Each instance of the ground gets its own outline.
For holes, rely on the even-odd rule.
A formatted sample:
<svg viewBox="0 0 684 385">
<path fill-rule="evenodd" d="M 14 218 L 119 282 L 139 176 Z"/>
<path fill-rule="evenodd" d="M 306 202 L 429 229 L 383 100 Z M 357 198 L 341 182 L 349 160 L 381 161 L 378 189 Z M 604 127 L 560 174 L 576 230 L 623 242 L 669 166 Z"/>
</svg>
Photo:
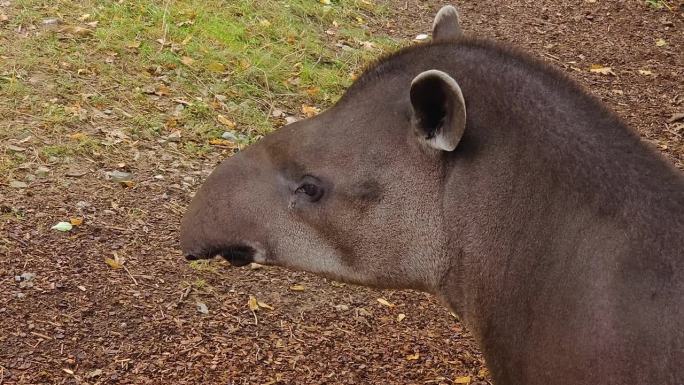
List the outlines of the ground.
<svg viewBox="0 0 684 385">
<path fill-rule="evenodd" d="M 98 383 L 103 384 L 282 384 L 485 384 L 490 382 L 481 354 L 458 319 L 427 294 L 408 291 L 380 291 L 337 283 L 307 274 L 272 268 L 231 268 L 225 261 L 185 263 L 178 249 L 178 226 L 186 204 L 205 176 L 223 158 L 277 127 L 331 105 L 363 66 L 380 53 L 410 43 L 418 34 L 427 33 L 441 2 L 416 0 L 396 1 L 263 1 L 258 9 L 247 2 L 93 2 L 0 0 L 0 384 Z M 567 73 L 611 107 L 680 169 L 684 167 L 684 62 L 684 8 L 680 2 L 595 0 L 561 2 L 548 0 L 483 0 L 458 4 L 467 33 L 511 43 Z M 65 233 L 50 228 L 59 222 L 69 222 L 73 228 Z"/>
</svg>

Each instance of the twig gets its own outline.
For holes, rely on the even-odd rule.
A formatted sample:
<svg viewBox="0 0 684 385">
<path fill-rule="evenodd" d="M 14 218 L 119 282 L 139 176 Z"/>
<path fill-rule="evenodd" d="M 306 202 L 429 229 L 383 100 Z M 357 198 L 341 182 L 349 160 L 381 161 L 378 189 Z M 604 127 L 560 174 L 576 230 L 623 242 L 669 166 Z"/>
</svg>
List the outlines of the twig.
<svg viewBox="0 0 684 385">
<path fill-rule="evenodd" d="M 128 275 L 132 280 L 135 285 L 138 286 L 138 282 L 137 281 L 130 272 L 128 268 L 124 265 L 121 265 L 127 273 Z"/>
<path fill-rule="evenodd" d="M 37 332 L 31 331 L 30 333 L 34 335 L 44 339 L 47 340 L 52 340 L 52 338 L 51 337 L 44 334 L 39 333 Z"/>
</svg>

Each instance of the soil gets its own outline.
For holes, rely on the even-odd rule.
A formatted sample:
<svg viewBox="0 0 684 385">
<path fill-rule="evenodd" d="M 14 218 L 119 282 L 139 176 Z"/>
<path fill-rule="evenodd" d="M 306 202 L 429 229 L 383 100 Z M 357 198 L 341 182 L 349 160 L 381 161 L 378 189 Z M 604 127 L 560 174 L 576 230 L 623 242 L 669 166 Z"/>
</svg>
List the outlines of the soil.
<svg viewBox="0 0 684 385">
<path fill-rule="evenodd" d="M 124 154 L 79 165 L 85 175 L 69 178 L 67 167 L 52 169 L 47 177 L 32 182 L 30 190 L 2 187 L 3 220 L 0 224 L 0 384 L 137 384 L 141 383 L 176 384 L 455 384 L 469 376 L 472 384 L 490 384 L 482 357 L 463 325 L 430 295 L 409 291 L 381 291 L 336 283 L 312 275 L 275 268 L 232 268 L 221 260 L 192 268 L 183 260 L 178 249 L 178 225 L 185 206 L 205 176 L 220 160 L 220 153 L 198 161 L 168 152 L 159 157 L 154 143 L 140 145 L 138 154 Z M 459 5 L 466 32 L 508 42 L 564 70 L 612 108 L 678 167 L 684 168 L 684 121 L 672 118 L 684 112 L 684 6 L 670 1 L 670 9 L 657 10 L 637 1 L 480 0 Z M 387 1 L 394 23 L 371 26 L 372 32 L 410 40 L 420 33 L 427 33 L 441 3 L 434 1 Z M 126 188 L 107 179 L 104 171 L 122 167 L 134 173 L 134 184 Z M 65 234 L 50 229 L 57 221 L 82 216 L 84 223 Z M 615 76 L 589 72 L 593 64 L 612 68 Z M 117 257 L 123 260 L 123 268 L 112 268 L 103 260 Z M 36 275 L 28 284 L 14 280 L 25 271 Z M 247 304 L 252 295 L 264 306 L 253 312 Z M 16 121 L 31 125 L 30 117 L 17 117 Z M 198 304 L 206 305 L 206 314 L 198 310 Z M 657 46 L 657 39 L 664 39 L 667 45 Z M 11 220 L 12 215 L 24 216 L 23 220 Z M 381 297 L 394 306 L 380 303 Z"/>
</svg>

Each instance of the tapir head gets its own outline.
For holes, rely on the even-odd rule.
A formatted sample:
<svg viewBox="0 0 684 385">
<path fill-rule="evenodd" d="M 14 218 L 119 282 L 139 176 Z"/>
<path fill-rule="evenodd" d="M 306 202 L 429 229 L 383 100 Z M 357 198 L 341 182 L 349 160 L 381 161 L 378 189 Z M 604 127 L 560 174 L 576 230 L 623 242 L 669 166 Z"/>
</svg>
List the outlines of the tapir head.
<svg viewBox="0 0 684 385">
<path fill-rule="evenodd" d="M 443 155 L 455 149 L 465 129 L 466 115 L 464 98 L 457 82 L 446 73 L 435 70 L 424 70 L 418 73 L 388 72 L 382 79 L 384 68 L 375 68 L 373 73 L 365 73 L 334 107 L 315 117 L 286 126 L 219 165 L 211 174 L 195 196 L 182 222 L 181 246 L 188 259 L 210 258 L 219 254 L 237 266 L 253 262 L 308 271 L 332 278 L 372 286 L 431 290 L 440 278 L 438 272 L 444 270 L 445 240 L 440 195 Z M 433 40 L 458 39 L 460 31 L 456 9 L 446 6 L 437 15 L 433 28 Z"/>
</svg>

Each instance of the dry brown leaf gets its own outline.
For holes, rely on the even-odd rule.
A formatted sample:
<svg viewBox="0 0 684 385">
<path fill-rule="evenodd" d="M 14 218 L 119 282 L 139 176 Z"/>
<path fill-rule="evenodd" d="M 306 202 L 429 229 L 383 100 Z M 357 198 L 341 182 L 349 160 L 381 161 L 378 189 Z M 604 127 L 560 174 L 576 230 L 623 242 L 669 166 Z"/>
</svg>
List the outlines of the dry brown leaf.
<svg viewBox="0 0 684 385">
<path fill-rule="evenodd" d="M 158 95 L 159 96 L 167 96 L 171 93 L 171 89 L 167 86 L 163 84 L 161 85 L 160 85 L 155 89 L 154 94 Z"/>
<path fill-rule="evenodd" d="M 236 127 L 236 123 L 225 116 L 220 114 L 217 117 L 218 122 L 230 128 L 234 128 Z"/>
<path fill-rule="evenodd" d="M 216 138 L 217 139 L 211 139 L 209 142 L 210 145 L 225 147 L 232 148 L 236 148 L 237 146 L 236 144 L 230 141 L 229 140 Z"/>
<path fill-rule="evenodd" d="M 415 354 L 408 355 L 406 356 L 406 360 L 418 360 L 420 357 L 419 353 L 415 353 Z"/>
<path fill-rule="evenodd" d="M 79 226 L 83 224 L 84 219 L 81 217 L 72 217 L 71 219 L 70 217 L 70 222 L 72 225 L 73 226 Z"/>
<path fill-rule="evenodd" d="M 303 291 L 305 290 L 305 286 L 298 284 L 290 286 L 290 290 L 295 291 Z"/>
<path fill-rule="evenodd" d="M 257 304 L 260 308 L 264 308 L 270 310 L 274 310 L 274 308 L 266 303 L 262 302 L 257 300 Z"/>
<path fill-rule="evenodd" d="M 9 18 L 6 14 L 2 13 L 0 13 L 0 22 L 5 22 L 9 20 Z"/>
<path fill-rule="evenodd" d="M 593 73 L 598 73 L 604 75 L 608 75 L 617 76 L 614 72 L 611 67 L 605 67 L 601 65 L 596 64 L 592 64 L 589 70 L 589 71 Z"/>
<path fill-rule="evenodd" d="M 381 304 L 387 307 L 389 307 L 391 308 L 396 306 L 385 299 L 383 298 L 378 298 L 377 301 Z"/>
<path fill-rule="evenodd" d="M 399 314 L 398 314 L 397 318 L 397 322 L 400 322 L 404 320 L 406 316 L 405 314 L 401 313 Z"/>
<path fill-rule="evenodd" d="M 454 383 L 457 384 L 470 384 L 471 382 L 471 377 L 469 376 L 461 376 L 463 377 L 458 377 L 454 379 Z"/>
<path fill-rule="evenodd" d="M 316 116 L 320 111 L 320 109 L 314 106 L 302 105 L 302 109 L 301 107 L 302 112 L 305 116 L 310 118 L 311 117 Z"/>
<path fill-rule="evenodd" d="M 191 66 L 193 65 L 195 60 L 192 58 L 188 56 L 183 56 L 181 59 L 181 63 L 187 66 Z"/>
</svg>

